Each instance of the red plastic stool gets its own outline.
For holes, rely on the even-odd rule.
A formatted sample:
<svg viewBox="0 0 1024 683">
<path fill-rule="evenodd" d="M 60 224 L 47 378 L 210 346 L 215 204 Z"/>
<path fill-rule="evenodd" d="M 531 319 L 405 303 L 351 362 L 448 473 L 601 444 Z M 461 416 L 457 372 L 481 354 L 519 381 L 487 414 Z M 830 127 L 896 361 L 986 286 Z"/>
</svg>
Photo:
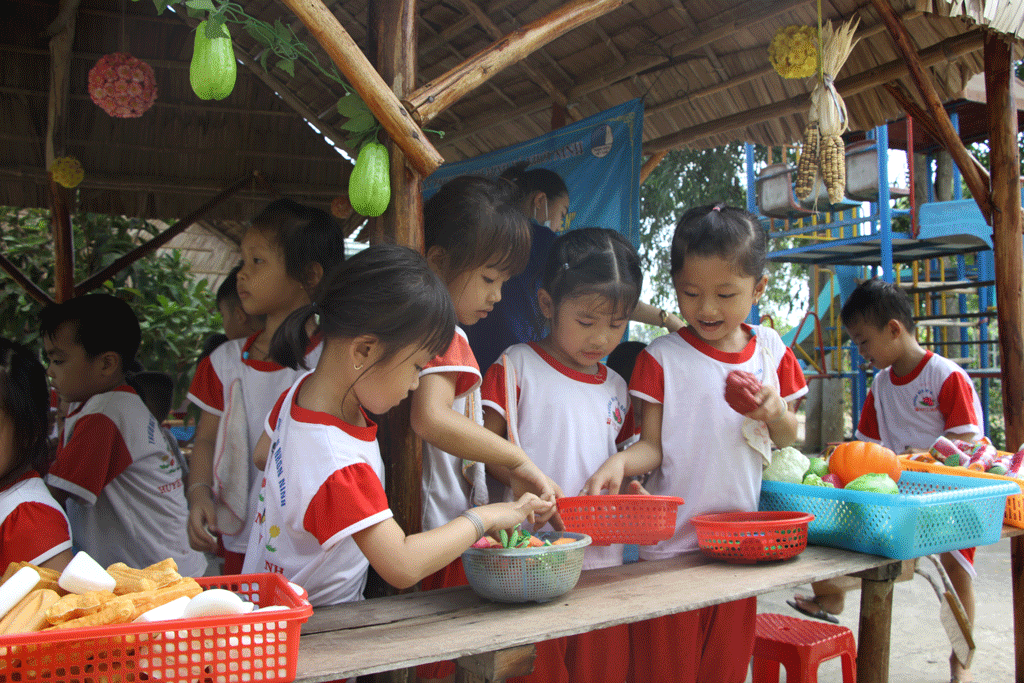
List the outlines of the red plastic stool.
<svg viewBox="0 0 1024 683">
<path fill-rule="evenodd" d="M 821 662 L 840 656 L 844 683 L 856 683 L 856 646 L 853 634 L 849 628 L 821 621 L 811 621 L 779 614 L 759 613 L 756 618 L 756 623 L 752 679 L 753 683 L 778 683 L 780 663 L 786 667 L 787 683 L 818 683 L 817 671 Z"/>
</svg>

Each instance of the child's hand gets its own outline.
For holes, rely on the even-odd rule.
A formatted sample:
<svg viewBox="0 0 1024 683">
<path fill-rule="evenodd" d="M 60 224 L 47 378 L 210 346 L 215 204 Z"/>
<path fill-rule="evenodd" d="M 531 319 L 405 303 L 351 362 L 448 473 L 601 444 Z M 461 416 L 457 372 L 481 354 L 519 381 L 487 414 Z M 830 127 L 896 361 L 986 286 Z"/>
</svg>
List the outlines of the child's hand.
<svg viewBox="0 0 1024 683">
<path fill-rule="evenodd" d="M 746 417 L 764 422 L 769 426 L 786 416 L 788 412 L 788 407 L 786 403 L 774 388 L 763 384 L 760 389 L 755 395 L 755 399 L 760 404 L 757 408 L 746 414 Z"/>
<path fill-rule="evenodd" d="M 516 502 L 492 504 L 475 509 L 480 513 L 482 518 L 488 520 L 489 524 L 488 531 L 500 529 L 509 529 L 528 520 L 535 524 L 538 515 L 549 512 L 555 508 L 553 502 L 543 500 L 532 493 L 525 493 Z"/>
<path fill-rule="evenodd" d="M 218 549 L 217 537 L 211 534 L 217 534 L 215 506 L 209 491 L 205 486 L 198 486 L 189 498 L 189 516 L 187 529 L 190 546 L 197 551 L 216 553 Z"/>
<path fill-rule="evenodd" d="M 649 491 L 645 489 L 641 482 L 638 480 L 633 480 L 629 482 L 628 489 L 625 494 L 632 495 L 651 495 Z"/>
<path fill-rule="evenodd" d="M 594 474 L 586 481 L 579 495 L 599 495 L 605 492 L 619 492 L 625 473 L 625 456 L 620 452 L 608 458 Z"/>
</svg>

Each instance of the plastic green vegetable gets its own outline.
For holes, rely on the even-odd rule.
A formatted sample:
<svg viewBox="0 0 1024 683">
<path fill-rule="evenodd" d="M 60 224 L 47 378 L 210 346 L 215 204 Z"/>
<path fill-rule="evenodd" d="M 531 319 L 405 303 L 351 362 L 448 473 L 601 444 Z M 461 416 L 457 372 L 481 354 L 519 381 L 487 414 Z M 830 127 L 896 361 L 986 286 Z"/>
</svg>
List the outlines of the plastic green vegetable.
<svg viewBox="0 0 1024 683">
<path fill-rule="evenodd" d="M 887 474 L 877 473 L 868 473 L 860 476 L 850 482 L 845 486 L 845 490 L 853 490 L 877 493 L 898 494 L 899 490 L 898 486 Z"/>
<path fill-rule="evenodd" d="M 809 459 L 809 466 L 806 474 L 814 474 L 821 478 L 827 474 L 828 474 L 829 470 L 827 462 L 823 457 L 814 457 Z"/>
<path fill-rule="evenodd" d="M 795 448 L 789 447 L 773 451 L 771 464 L 764 470 L 762 476 L 764 480 L 791 483 L 801 483 L 804 475 L 809 466 L 809 459 Z"/>
<path fill-rule="evenodd" d="M 349 179 L 349 199 L 353 209 L 363 216 L 374 217 L 381 215 L 386 209 L 390 200 L 390 170 L 388 154 L 386 148 L 378 142 L 372 141 L 364 145 L 360 151 Z"/>
<path fill-rule="evenodd" d="M 806 485 L 819 486 L 824 487 L 835 488 L 834 484 L 823 480 L 819 475 L 810 472 L 803 478 L 802 483 Z"/>
<path fill-rule="evenodd" d="M 236 64 L 231 39 L 226 26 L 222 25 L 211 30 L 216 36 L 209 37 L 207 22 L 203 21 L 198 26 L 195 32 L 193 56 L 190 65 L 190 83 L 197 96 L 201 99 L 207 100 L 211 99 L 222 100 L 232 92 L 236 78 Z"/>
</svg>

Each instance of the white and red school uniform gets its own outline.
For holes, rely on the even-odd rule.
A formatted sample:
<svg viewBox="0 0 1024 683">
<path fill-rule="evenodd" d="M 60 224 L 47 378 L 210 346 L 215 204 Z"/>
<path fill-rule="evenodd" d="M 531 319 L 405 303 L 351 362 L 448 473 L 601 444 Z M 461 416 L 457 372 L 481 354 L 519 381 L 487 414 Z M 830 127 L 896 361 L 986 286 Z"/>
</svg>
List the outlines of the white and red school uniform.
<svg viewBox="0 0 1024 683">
<path fill-rule="evenodd" d="M 26 561 L 32 564 L 39 565 L 49 560 L 58 554 L 72 547 L 70 525 L 64 511 L 53 497 L 40 476 L 33 469 L 0 491 L 0 567 L 6 567 L 12 562 Z"/>
<path fill-rule="evenodd" d="M 383 489 L 384 467 L 376 440 L 376 425 L 367 418 L 367 427 L 354 426 L 328 414 L 300 407 L 295 399 L 307 372 L 282 396 L 267 417 L 266 430 L 272 439 L 258 497 L 259 506 L 246 553 L 243 573 L 276 572 L 305 588 L 314 607 L 362 600 L 369 563 L 351 536 L 393 516 Z"/>
<path fill-rule="evenodd" d="M 113 390 L 94 395 L 74 408 L 66 417 L 55 460 L 47 476 L 47 483 L 70 494 L 66 506 L 75 544 L 87 552 L 104 567 L 119 561 L 138 568 L 146 567 L 171 556 L 184 576 L 200 576 L 206 571 L 206 560 L 202 554 L 190 548 L 186 533 L 188 513 L 180 465 L 170 453 L 158 423 L 140 398 L 130 386 L 122 385 Z"/>
<path fill-rule="evenodd" d="M 876 375 L 865 399 L 856 433 L 857 439 L 880 443 L 898 453 L 912 451 L 927 451 L 939 436 L 948 432 L 960 434 L 971 440 L 978 438 L 985 432 L 981 426 L 982 409 L 979 397 L 969 376 L 958 364 L 928 350 L 924 357 L 910 373 L 904 376 L 894 375 L 891 367 L 880 370 Z M 951 552 L 972 577 L 977 576 L 973 564 L 975 547 Z"/>
<path fill-rule="evenodd" d="M 764 383 L 776 386 L 781 397 L 791 403 L 807 393 L 806 381 L 794 355 L 772 328 L 742 325 L 752 338 L 739 353 L 724 353 L 712 347 L 687 328 L 653 340 L 639 356 L 630 382 L 630 393 L 638 399 L 662 405 L 662 462 L 644 485 L 652 494 L 681 496 L 686 502 L 678 509 L 676 531 L 671 539 L 639 550 L 642 559 L 671 558 L 698 548 L 690 518 L 697 514 L 739 510 L 757 510 L 764 461 L 762 453 L 750 445 L 744 435 L 744 418 L 724 401 L 726 376 L 733 370 L 749 371 Z M 710 680 L 740 683 L 745 679 L 753 645 L 756 598 L 751 598 L 630 625 L 634 681 L 697 681 L 714 671 Z"/>
<path fill-rule="evenodd" d="M 519 444 L 541 470 L 553 478 L 567 496 L 577 495 L 591 475 L 635 433 L 627 384 L 623 378 L 605 365 L 598 363 L 594 374 L 583 373 L 563 365 L 535 342 L 511 346 L 486 372 L 482 390 L 484 406 L 492 408 L 508 420 L 510 410 L 515 410 Z M 583 683 L 622 683 L 626 679 L 629 663 L 629 638 L 627 625 L 620 625 L 567 638 L 562 661 L 573 682 Z M 621 565 L 623 561 L 623 544 L 586 547 L 583 570 Z M 507 378 L 515 378 L 514 394 L 509 397 Z M 507 373 L 506 358 L 513 371 Z M 508 406 L 510 397 L 516 404 Z"/>
<path fill-rule="evenodd" d="M 270 360 L 258 360 L 248 357 L 249 350 L 258 335 L 258 332 L 248 338 L 231 340 L 222 344 L 200 363 L 189 389 L 188 398 L 204 411 L 222 418 L 227 404 L 231 385 L 237 379 L 241 381 L 243 401 L 249 439 L 248 449 L 251 454 L 263 432 L 267 416 L 276 401 L 306 371 L 289 369 Z M 261 476 L 250 458 L 248 514 L 239 533 L 233 535 L 221 534 L 224 550 L 242 555 L 246 550 L 255 515 L 256 503 Z M 323 345 L 318 338 L 312 341 L 304 358 L 307 368 L 314 368 L 319 360 Z"/>
</svg>

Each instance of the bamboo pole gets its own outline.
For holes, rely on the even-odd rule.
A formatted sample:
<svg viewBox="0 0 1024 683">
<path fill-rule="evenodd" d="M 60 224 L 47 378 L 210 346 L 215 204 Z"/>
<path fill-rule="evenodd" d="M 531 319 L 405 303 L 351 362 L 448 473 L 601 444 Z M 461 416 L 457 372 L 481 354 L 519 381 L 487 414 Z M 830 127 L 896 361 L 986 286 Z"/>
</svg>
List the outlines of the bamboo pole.
<svg viewBox="0 0 1024 683">
<path fill-rule="evenodd" d="M 707 122 L 646 142 L 643 147 L 644 154 L 681 147 L 693 142 L 765 121 L 805 111 L 809 105 L 810 96 L 808 92 L 783 101 L 744 111 Z M 898 59 L 836 82 L 836 89 L 845 99 L 852 96 L 908 74 L 906 60 Z M 925 66 L 954 60 L 960 56 L 983 48 L 983 30 L 977 29 L 942 41 L 918 53 L 921 65 Z"/>
<path fill-rule="evenodd" d="M 471 57 L 445 74 L 416 90 L 407 100 L 407 105 L 418 122 L 423 126 L 466 94 L 509 66 L 519 62 L 551 41 L 588 22 L 632 1 L 628 0 L 574 0 L 551 13 L 513 32 L 484 50 Z M 290 3 L 297 0 L 284 0 Z"/>
<path fill-rule="evenodd" d="M 887 0 L 871 0 L 872 4 L 889 30 L 898 51 L 905 61 L 911 78 L 926 104 L 925 109 L 931 113 L 934 121 L 939 126 L 940 139 L 953 158 L 987 222 L 992 224 L 992 209 L 988 185 L 970 159 L 970 155 L 953 126 L 931 81 L 919 59 L 918 54 L 905 27 Z"/>
<path fill-rule="evenodd" d="M 342 25 L 321 0 L 282 0 L 303 22 L 352 86 L 359 94 L 375 117 L 405 154 L 410 164 L 423 176 L 427 176 L 443 163 L 444 159 L 429 141 L 409 113 L 380 76 Z"/>
<path fill-rule="evenodd" d="M 20 269 L 4 255 L 0 253 L 0 268 L 5 272 L 32 298 L 45 306 L 55 303 L 53 299 L 43 290 L 29 279 Z"/>
<path fill-rule="evenodd" d="M 642 185 L 653 171 L 660 163 L 668 153 L 668 149 L 651 154 L 644 162 L 640 172 L 640 184 Z"/>
<path fill-rule="evenodd" d="M 163 231 L 158 235 L 119 258 L 102 270 L 88 277 L 74 288 L 75 295 L 80 296 L 102 285 L 107 279 L 144 257 L 152 253 L 196 222 L 200 220 L 210 211 L 239 191 L 255 182 L 260 177 L 257 171 L 243 177 L 191 213 Z"/>
</svg>

